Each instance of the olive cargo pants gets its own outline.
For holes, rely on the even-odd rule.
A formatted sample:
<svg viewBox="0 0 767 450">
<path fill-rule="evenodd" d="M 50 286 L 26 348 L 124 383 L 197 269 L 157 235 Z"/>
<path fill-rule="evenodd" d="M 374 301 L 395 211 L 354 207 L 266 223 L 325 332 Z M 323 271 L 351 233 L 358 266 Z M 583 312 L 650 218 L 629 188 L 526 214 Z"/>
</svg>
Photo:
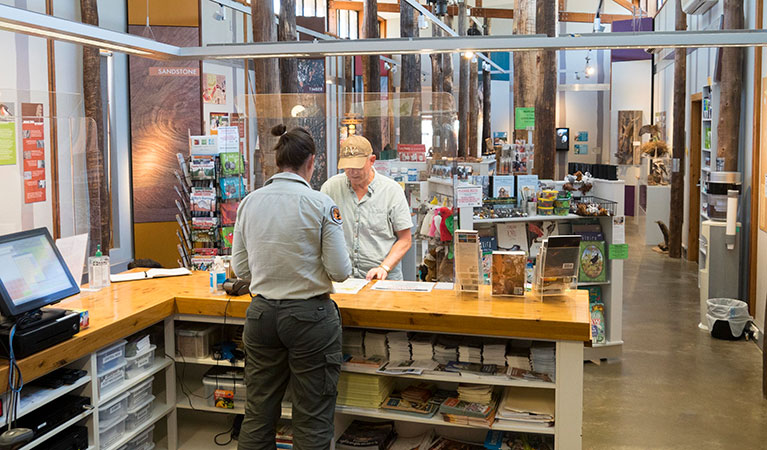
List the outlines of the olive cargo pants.
<svg viewBox="0 0 767 450">
<path fill-rule="evenodd" d="M 338 381 L 342 359 L 342 331 L 339 311 L 334 301 L 326 295 L 305 300 L 268 300 L 258 296 L 253 299 L 247 311 L 243 339 L 246 354 L 245 375 L 247 390 L 247 400 L 244 419 L 239 436 L 238 450 L 275 450 L 275 426 L 281 415 L 281 402 L 289 382 L 291 387 L 293 440 L 293 448 L 297 450 L 328 450 L 334 434 L 334 415 Z"/>
</svg>

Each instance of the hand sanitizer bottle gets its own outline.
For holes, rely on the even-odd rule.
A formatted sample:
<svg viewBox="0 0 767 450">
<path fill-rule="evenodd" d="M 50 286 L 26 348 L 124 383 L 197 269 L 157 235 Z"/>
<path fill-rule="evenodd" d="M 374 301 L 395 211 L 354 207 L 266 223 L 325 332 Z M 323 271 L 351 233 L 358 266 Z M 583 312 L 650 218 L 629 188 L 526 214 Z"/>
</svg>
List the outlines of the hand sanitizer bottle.
<svg viewBox="0 0 767 450">
<path fill-rule="evenodd" d="M 220 256 L 216 256 L 214 262 L 214 263 L 211 267 L 209 274 L 209 279 L 210 293 L 217 295 L 221 295 L 225 294 L 223 287 L 223 285 L 226 279 L 226 270 L 224 266 L 223 262 Z"/>
<path fill-rule="evenodd" d="M 94 256 L 88 258 L 88 274 L 89 288 L 93 290 L 99 290 L 110 285 L 110 264 L 109 257 L 102 254 L 100 245 L 97 245 L 97 250 Z"/>
</svg>

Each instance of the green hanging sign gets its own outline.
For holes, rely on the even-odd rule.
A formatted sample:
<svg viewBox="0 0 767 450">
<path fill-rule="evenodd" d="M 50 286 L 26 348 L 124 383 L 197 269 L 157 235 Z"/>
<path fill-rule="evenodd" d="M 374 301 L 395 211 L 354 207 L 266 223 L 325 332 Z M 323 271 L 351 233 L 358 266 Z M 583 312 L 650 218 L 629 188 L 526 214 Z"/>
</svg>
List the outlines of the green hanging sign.
<svg viewBox="0 0 767 450">
<path fill-rule="evenodd" d="M 535 107 L 515 107 L 515 129 L 519 130 L 534 129 L 535 125 Z"/>
</svg>

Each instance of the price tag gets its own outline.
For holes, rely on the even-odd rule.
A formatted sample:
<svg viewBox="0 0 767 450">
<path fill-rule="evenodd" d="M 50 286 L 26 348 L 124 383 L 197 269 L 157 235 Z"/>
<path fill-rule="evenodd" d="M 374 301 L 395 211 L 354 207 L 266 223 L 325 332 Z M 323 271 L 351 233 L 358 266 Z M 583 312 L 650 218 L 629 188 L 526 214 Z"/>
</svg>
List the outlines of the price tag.
<svg viewBox="0 0 767 450">
<path fill-rule="evenodd" d="M 482 186 L 468 186 L 466 187 L 460 187 L 456 188 L 456 205 L 458 208 L 469 207 L 482 207 Z"/>
</svg>

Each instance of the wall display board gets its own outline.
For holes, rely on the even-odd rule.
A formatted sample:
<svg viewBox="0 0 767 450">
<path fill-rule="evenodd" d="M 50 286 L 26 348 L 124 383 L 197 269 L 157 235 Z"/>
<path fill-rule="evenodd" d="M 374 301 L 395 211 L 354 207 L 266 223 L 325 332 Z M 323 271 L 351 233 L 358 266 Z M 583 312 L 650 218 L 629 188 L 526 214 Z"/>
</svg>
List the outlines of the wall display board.
<svg viewBox="0 0 767 450">
<path fill-rule="evenodd" d="M 14 105 L 9 103 L 0 103 L 0 165 L 16 165 L 16 139 L 14 115 Z"/>
<path fill-rule="evenodd" d="M 177 61 L 167 62 L 129 56 L 130 84 L 131 126 L 134 223 L 157 222 L 173 222 L 177 211 L 173 186 L 176 180 L 173 171 L 178 167 L 176 153 L 187 152 L 189 147 L 189 135 L 201 135 L 201 90 L 200 63 L 196 61 Z M 199 44 L 199 29 L 190 27 L 176 27 L 152 26 L 154 38 L 159 42 L 183 46 L 194 46 Z M 132 34 L 143 36 L 146 26 L 131 25 L 128 30 Z"/>
<path fill-rule="evenodd" d="M 44 202 L 46 198 L 45 149 L 43 110 L 43 103 L 22 103 L 22 120 L 21 124 L 22 130 L 23 167 L 24 189 L 24 203 Z"/>
<path fill-rule="evenodd" d="M 639 145 L 634 145 L 640 141 L 639 131 L 642 125 L 642 110 L 636 111 L 618 111 L 618 147 L 616 155 L 619 164 L 631 164 L 635 165 L 640 163 Z"/>
</svg>

